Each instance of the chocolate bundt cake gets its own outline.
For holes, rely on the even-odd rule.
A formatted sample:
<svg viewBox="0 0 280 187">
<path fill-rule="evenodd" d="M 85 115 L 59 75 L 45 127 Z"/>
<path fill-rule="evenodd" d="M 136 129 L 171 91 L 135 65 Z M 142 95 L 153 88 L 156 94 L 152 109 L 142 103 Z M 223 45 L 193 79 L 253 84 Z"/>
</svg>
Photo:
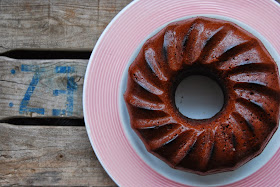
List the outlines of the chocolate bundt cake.
<svg viewBox="0 0 280 187">
<path fill-rule="evenodd" d="M 148 151 L 164 161 L 172 167 L 203 175 L 233 170 L 260 154 L 278 127 L 279 119 L 280 97 L 279 73 L 275 62 L 263 45 L 255 36 L 236 25 L 227 21 L 203 17 L 198 17 L 170 24 L 146 42 L 129 69 L 127 87 L 124 97 L 130 117 L 131 126 L 143 141 Z M 209 119 L 191 119 L 181 114 L 175 104 L 175 91 L 179 83 L 186 77 L 194 74 L 207 76 L 217 81 L 223 90 L 225 103 L 221 111 Z"/>
</svg>

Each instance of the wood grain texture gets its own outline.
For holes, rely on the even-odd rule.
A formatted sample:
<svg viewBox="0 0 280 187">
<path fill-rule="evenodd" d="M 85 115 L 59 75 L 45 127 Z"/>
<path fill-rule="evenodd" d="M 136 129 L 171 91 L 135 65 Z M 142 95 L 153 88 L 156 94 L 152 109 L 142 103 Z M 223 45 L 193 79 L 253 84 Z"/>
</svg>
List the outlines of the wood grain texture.
<svg viewBox="0 0 280 187">
<path fill-rule="evenodd" d="M 0 53 L 8 50 L 22 48 L 37 48 L 56 49 L 79 50 L 86 49 L 91 51 L 100 35 L 108 24 L 116 14 L 128 4 L 131 0 L 65 0 L 23 0 L 19 1 L 9 0 L 0 0 Z"/>
<path fill-rule="evenodd" d="M 82 103 L 82 92 L 85 72 L 88 60 L 18 60 L 2 57 L 0 57 L 0 106 L 1 110 L 0 115 L 0 119 L 3 119 L 18 116 L 37 117 L 35 116 L 46 117 L 70 117 L 83 118 Z M 36 77 L 38 81 L 32 93 L 29 93 L 30 96 L 29 101 L 26 95 L 31 83 Z M 44 113 L 28 110 L 26 108 L 39 108 L 44 109 Z M 61 71 L 59 70 L 72 71 L 69 73 L 58 73 L 55 71 Z M 35 76 L 36 72 L 32 72 L 38 67 L 39 75 L 35 77 Z M 54 112 L 54 110 L 66 110 L 63 112 Z M 32 67 L 30 72 L 25 69 L 27 67 Z M 61 90 L 66 93 L 59 93 L 55 90 Z"/>
<path fill-rule="evenodd" d="M 38 186 L 45 185 L 51 186 L 52 185 L 91 186 L 114 186 L 115 184 L 106 173 L 100 164 L 93 152 L 86 132 L 85 127 L 51 127 L 43 126 L 39 127 L 35 126 L 16 126 L 1 123 L 0 128 L 0 186 L 9 185 L 34 185 Z"/>
</svg>

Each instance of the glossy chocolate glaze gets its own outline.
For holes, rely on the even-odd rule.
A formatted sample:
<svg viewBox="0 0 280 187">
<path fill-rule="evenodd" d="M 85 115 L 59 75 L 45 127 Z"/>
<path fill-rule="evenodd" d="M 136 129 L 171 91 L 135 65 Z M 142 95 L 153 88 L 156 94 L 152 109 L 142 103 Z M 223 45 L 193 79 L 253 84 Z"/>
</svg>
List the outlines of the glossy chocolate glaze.
<svg viewBox="0 0 280 187">
<path fill-rule="evenodd" d="M 251 34 L 233 23 L 216 19 L 201 17 L 190 19 L 170 24 L 146 42 L 129 69 L 128 76 L 127 89 L 124 96 L 129 113 L 131 126 L 143 141 L 148 151 L 164 161 L 172 167 L 203 175 L 226 171 L 233 170 L 260 154 L 278 127 L 280 102 L 279 79 L 278 69 L 276 64 L 261 42 Z M 221 111 L 210 119 L 196 120 L 183 116 L 176 107 L 174 97 L 176 88 L 182 79 L 193 74 L 205 75 L 217 81 L 223 89 L 225 98 L 225 103 Z"/>
</svg>

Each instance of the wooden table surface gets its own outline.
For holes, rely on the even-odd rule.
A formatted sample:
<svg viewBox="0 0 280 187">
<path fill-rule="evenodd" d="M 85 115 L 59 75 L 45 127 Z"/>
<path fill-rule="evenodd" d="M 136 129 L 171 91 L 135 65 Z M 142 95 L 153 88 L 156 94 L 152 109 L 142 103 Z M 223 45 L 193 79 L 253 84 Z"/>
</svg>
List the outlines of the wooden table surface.
<svg viewBox="0 0 280 187">
<path fill-rule="evenodd" d="M 82 89 L 86 67 L 92 50 L 99 37 L 107 25 L 119 11 L 132 1 L 128 0 L 31 0 L 0 0 L 0 129 L 0 186 L 7 185 L 37 185 L 108 186 L 116 185 L 103 169 L 96 157 L 90 144 L 83 121 L 82 100 Z"/>
<path fill-rule="evenodd" d="M 91 51 L 100 35 L 107 25 L 118 12 L 128 4 L 130 0 L 34 0 L 0 0 L 0 129 L 0 186 L 7 185 L 37 185 L 110 186 L 116 186 L 104 170 L 97 159 L 90 144 L 83 121 L 82 100 L 82 89 L 85 71 Z"/>
</svg>

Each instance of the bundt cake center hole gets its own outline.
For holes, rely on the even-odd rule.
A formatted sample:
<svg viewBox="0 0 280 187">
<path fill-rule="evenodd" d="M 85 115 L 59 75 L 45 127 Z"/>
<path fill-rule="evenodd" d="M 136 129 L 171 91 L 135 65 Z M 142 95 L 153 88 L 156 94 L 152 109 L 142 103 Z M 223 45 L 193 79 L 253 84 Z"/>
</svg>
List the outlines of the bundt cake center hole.
<svg viewBox="0 0 280 187">
<path fill-rule="evenodd" d="M 224 96 L 223 91 L 219 84 L 214 80 L 206 76 L 198 75 L 191 75 L 182 80 L 178 86 L 175 92 L 175 103 L 180 113 L 189 118 L 194 119 L 207 119 L 211 118 L 217 114 L 223 108 L 224 104 Z"/>
</svg>

